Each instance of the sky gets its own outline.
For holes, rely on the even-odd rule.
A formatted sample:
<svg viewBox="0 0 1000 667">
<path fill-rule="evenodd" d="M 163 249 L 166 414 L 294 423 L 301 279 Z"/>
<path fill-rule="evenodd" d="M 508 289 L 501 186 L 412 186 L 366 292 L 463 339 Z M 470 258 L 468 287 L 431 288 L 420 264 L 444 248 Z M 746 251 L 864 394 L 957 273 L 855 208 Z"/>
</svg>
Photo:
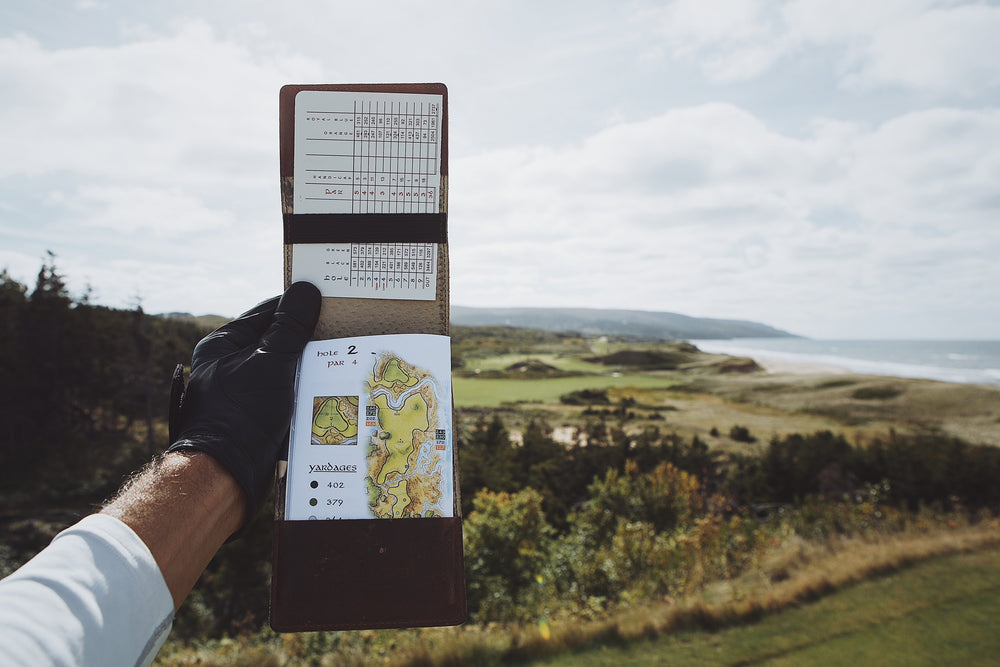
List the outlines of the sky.
<svg viewBox="0 0 1000 667">
<path fill-rule="evenodd" d="M 95 303 L 158 312 L 235 315 L 282 288 L 282 231 L 278 171 L 278 90 L 287 83 L 444 82 L 449 90 L 449 227 L 452 303 L 465 306 L 622 308 L 756 321 L 814 338 L 1000 339 L 1000 2 L 908 0 L 763 0 L 412 2 L 38 0 L 4 2 L 0 12 L 0 267 L 30 286 L 49 250 L 75 296 L 90 288 Z"/>
</svg>

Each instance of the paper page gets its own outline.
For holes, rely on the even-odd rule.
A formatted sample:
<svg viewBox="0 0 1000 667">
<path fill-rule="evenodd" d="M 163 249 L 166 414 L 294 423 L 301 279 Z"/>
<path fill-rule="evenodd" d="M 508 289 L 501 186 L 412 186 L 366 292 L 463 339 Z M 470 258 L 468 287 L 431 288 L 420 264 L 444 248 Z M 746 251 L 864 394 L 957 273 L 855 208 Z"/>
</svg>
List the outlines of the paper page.
<svg viewBox="0 0 1000 667">
<path fill-rule="evenodd" d="M 430 243 L 355 243 L 351 244 L 297 244 L 292 246 L 292 281 L 308 281 L 319 287 L 324 297 L 339 297 L 429 300 L 436 299 L 437 275 L 437 245 Z"/>
<path fill-rule="evenodd" d="M 295 101 L 294 150 L 294 214 L 325 213 L 436 213 L 440 211 L 442 95 L 303 90 L 297 93 Z"/>
<path fill-rule="evenodd" d="M 296 382 L 296 397 L 290 435 L 285 512 L 286 520 L 454 517 L 453 445 L 451 411 L 450 338 L 446 336 L 407 334 L 348 338 L 309 342 L 302 355 Z"/>
<path fill-rule="evenodd" d="M 293 164 L 294 214 L 397 214 L 440 213 L 441 207 L 441 126 L 443 119 L 443 99 L 441 95 L 303 90 L 295 96 Z M 406 243 L 402 244 L 295 244 L 292 249 L 292 279 L 313 282 L 326 297 L 338 297 L 431 300 L 436 299 L 437 251 L 436 244 Z"/>
</svg>

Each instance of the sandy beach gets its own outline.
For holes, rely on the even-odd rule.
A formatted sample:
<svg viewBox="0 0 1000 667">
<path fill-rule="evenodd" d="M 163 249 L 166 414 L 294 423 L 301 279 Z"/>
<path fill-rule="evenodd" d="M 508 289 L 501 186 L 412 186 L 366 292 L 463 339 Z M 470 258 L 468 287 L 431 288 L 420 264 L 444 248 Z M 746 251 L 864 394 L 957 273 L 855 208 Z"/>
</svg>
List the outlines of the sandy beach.
<svg viewBox="0 0 1000 667">
<path fill-rule="evenodd" d="M 842 367 L 812 363 L 797 362 L 788 360 L 765 357 L 752 356 L 755 362 L 769 374 L 804 375 L 830 374 L 835 375 L 852 373 L 849 369 Z"/>
<path fill-rule="evenodd" d="M 944 434 L 979 444 L 1000 444 L 1000 387 L 885 375 L 863 374 L 839 366 L 774 358 L 756 352 L 741 358 L 752 358 L 765 372 L 700 376 L 692 382 L 698 391 L 670 397 L 677 411 L 669 415 L 670 424 L 680 432 L 697 434 L 714 425 L 723 430 L 730 424 L 748 426 L 754 433 L 766 438 L 793 432 L 805 433 L 826 430 L 842 433 L 855 442 L 869 441 L 890 432 Z"/>
</svg>

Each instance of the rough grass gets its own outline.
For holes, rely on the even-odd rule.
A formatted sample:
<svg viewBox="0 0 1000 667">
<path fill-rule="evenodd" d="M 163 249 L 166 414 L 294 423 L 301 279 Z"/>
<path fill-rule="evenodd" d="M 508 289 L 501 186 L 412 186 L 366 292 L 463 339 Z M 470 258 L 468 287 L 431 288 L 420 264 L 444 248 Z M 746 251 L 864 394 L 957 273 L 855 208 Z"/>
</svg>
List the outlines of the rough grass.
<svg viewBox="0 0 1000 667">
<path fill-rule="evenodd" d="M 902 395 L 903 391 L 900 387 L 889 385 L 861 387 L 851 393 L 851 397 L 858 400 L 887 400 L 895 398 Z"/>
<path fill-rule="evenodd" d="M 551 618 L 530 626 L 491 625 L 405 631 L 368 631 L 357 633 L 314 633 L 278 636 L 267 632 L 248 638 L 223 640 L 193 647 L 167 646 L 155 664 L 173 667 L 237 665 L 329 665 L 380 664 L 397 666 L 494 665 L 555 659 L 573 652 L 628 647 L 638 642 L 686 632 L 741 627 L 802 603 L 818 600 L 845 587 L 940 556 L 980 552 L 1000 546 L 1000 522 L 989 520 L 972 527 L 918 526 L 906 532 L 878 539 L 842 538 L 814 544 L 795 538 L 780 544 L 758 570 L 739 579 L 715 584 L 688 598 L 630 607 L 600 620 L 587 621 L 576 618 Z M 564 664 L 576 664 L 583 655 L 575 655 Z"/>
<path fill-rule="evenodd" d="M 914 434 L 932 431 L 978 444 L 1000 445 L 1000 387 L 965 385 L 924 380 L 876 377 L 858 375 L 788 374 L 757 373 L 749 375 L 705 375 L 687 378 L 673 392 L 685 396 L 693 403 L 714 400 L 722 402 L 717 407 L 721 416 L 727 412 L 770 413 L 789 425 L 796 421 L 813 423 L 817 428 L 795 427 L 800 431 L 827 429 L 845 433 L 852 441 L 862 441 L 884 436 L 891 428 L 902 434 Z M 727 431 L 728 425 L 720 418 L 719 428 Z"/>
<path fill-rule="evenodd" d="M 504 370 L 515 364 L 531 359 L 536 360 L 563 371 L 596 374 L 606 373 L 607 369 L 599 364 L 585 361 L 576 356 L 553 353 L 533 353 L 510 353 L 470 359 L 466 360 L 466 364 L 461 370 L 465 372 L 473 372 L 477 369 L 484 371 Z"/>
<path fill-rule="evenodd" d="M 744 424 L 762 441 L 787 434 L 832 430 L 842 433 L 853 443 L 883 438 L 891 428 L 904 435 L 932 431 L 978 444 L 1000 444 L 1000 388 L 920 380 L 823 373 L 720 373 L 720 367 L 733 360 L 727 356 L 703 354 L 678 344 L 593 342 L 584 346 L 577 339 L 561 344 L 557 341 L 535 346 L 521 344 L 519 351 L 469 357 L 454 379 L 456 405 L 460 407 L 495 407 L 528 403 L 557 405 L 559 396 L 574 390 L 610 388 L 630 395 L 646 406 L 669 403 L 679 412 L 668 420 L 668 427 L 683 436 L 707 437 L 713 427 L 725 434 L 733 424 Z M 609 368 L 583 360 L 598 355 L 611 355 L 625 351 L 665 355 L 684 354 L 695 360 L 674 371 L 649 371 L 631 367 L 617 377 L 608 373 Z M 510 373 L 506 368 L 530 358 L 579 376 L 530 380 L 458 377 L 476 371 Z M 670 386 L 669 393 L 655 390 Z M 557 414 L 552 417 L 556 423 L 562 421 Z M 564 417 L 577 417 L 571 410 Z"/>
<path fill-rule="evenodd" d="M 602 646 L 597 649 L 556 657 L 542 664 L 581 667 L 592 665 L 730 665 L 742 664 L 809 665 L 879 665 L 994 664 L 1000 649 L 1000 634 L 993 632 L 993 621 L 1000 612 L 1000 555 L 994 550 L 983 550 L 931 559 L 847 587 L 809 603 L 792 606 L 748 624 L 740 624 L 714 632 L 695 630 L 617 646 Z"/>
<path fill-rule="evenodd" d="M 433 665 L 496 664 L 544 659 L 598 647 L 634 647 L 638 641 L 673 636 L 679 632 L 736 628 L 865 579 L 904 568 L 917 561 L 941 555 L 975 551 L 1000 545 L 1000 528 L 995 521 L 972 527 L 927 526 L 895 537 L 867 541 L 859 539 L 809 543 L 797 538 L 785 539 L 753 575 L 713 584 L 691 597 L 648 603 L 606 615 L 601 607 L 590 621 L 578 616 L 549 618 L 530 626 L 501 625 L 403 631 L 277 635 L 265 631 L 253 636 L 186 646 L 171 644 L 163 651 L 158 664 L 169 665 Z M 670 411 L 657 426 L 684 436 L 700 435 L 714 447 L 752 449 L 775 436 L 830 430 L 844 434 L 852 443 L 885 436 L 891 427 L 901 433 L 933 430 L 974 443 L 1000 444 L 1000 389 L 915 380 L 892 380 L 904 393 L 900 398 L 859 399 L 854 392 L 887 385 L 887 378 L 753 373 L 746 375 L 720 375 L 707 357 L 704 366 L 692 366 L 684 372 L 635 373 L 531 380 L 454 378 L 455 403 L 471 417 L 497 410 L 547 419 L 554 424 L 577 424 L 581 408 L 558 405 L 559 396 L 582 389 L 607 389 L 613 404 L 626 396 L 651 409 Z M 559 344 L 548 341 L 546 349 L 466 361 L 502 370 L 529 357 L 568 371 L 594 372 L 594 365 L 579 360 L 585 354 L 609 354 L 624 348 L 614 344 L 579 349 L 576 356 L 559 354 Z M 751 445 L 709 435 L 712 428 L 726 435 L 733 425 L 744 425 L 759 443 Z M 641 428 L 641 422 L 630 422 L 626 428 Z"/>
<path fill-rule="evenodd" d="M 584 389 L 624 388 L 628 387 L 645 388 L 667 388 L 675 382 L 661 377 L 641 375 L 587 376 L 523 380 L 515 379 L 465 378 L 453 377 L 453 391 L 456 407 L 498 407 L 506 404 L 527 403 L 558 403 L 560 396 Z"/>
<path fill-rule="evenodd" d="M 605 645 L 623 643 L 671 634 L 683 630 L 716 630 L 756 621 L 765 615 L 802 603 L 818 599 L 845 586 L 937 556 L 975 551 L 1000 545 L 1000 525 L 992 524 L 962 530 L 904 534 L 891 539 L 873 542 L 856 539 L 842 539 L 819 545 L 802 544 L 791 548 L 792 553 L 784 554 L 791 562 L 766 564 L 758 576 L 725 584 L 720 595 L 718 587 L 688 599 L 632 609 L 606 621 L 553 629 L 548 641 L 540 635 L 524 638 L 518 646 L 511 646 L 506 655 L 522 657 L 542 655 Z"/>
</svg>

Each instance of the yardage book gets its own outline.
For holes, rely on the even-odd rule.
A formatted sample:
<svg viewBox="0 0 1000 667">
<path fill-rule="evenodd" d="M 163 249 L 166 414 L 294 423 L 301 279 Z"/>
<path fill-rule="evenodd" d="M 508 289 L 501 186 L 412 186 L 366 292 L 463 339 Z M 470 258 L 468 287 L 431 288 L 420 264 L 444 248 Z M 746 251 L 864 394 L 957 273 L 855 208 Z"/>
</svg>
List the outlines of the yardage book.
<svg viewBox="0 0 1000 667">
<path fill-rule="evenodd" d="M 309 342 L 303 353 L 296 381 L 297 400 L 291 427 L 284 520 L 386 519 L 454 516 L 453 464 L 451 426 L 450 346 L 448 337 L 422 334 L 397 335 L 357 337 Z"/>
<path fill-rule="evenodd" d="M 304 279 L 318 286 L 324 298 L 313 341 L 306 346 L 299 365 L 287 459 L 278 463 L 270 622 L 278 632 L 448 625 L 463 623 L 466 617 L 461 521 L 451 397 L 447 220 L 447 88 L 441 84 L 375 84 L 367 85 L 290 85 L 280 89 L 280 168 L 284 234 L 285 285 Z"/>
</svg>

